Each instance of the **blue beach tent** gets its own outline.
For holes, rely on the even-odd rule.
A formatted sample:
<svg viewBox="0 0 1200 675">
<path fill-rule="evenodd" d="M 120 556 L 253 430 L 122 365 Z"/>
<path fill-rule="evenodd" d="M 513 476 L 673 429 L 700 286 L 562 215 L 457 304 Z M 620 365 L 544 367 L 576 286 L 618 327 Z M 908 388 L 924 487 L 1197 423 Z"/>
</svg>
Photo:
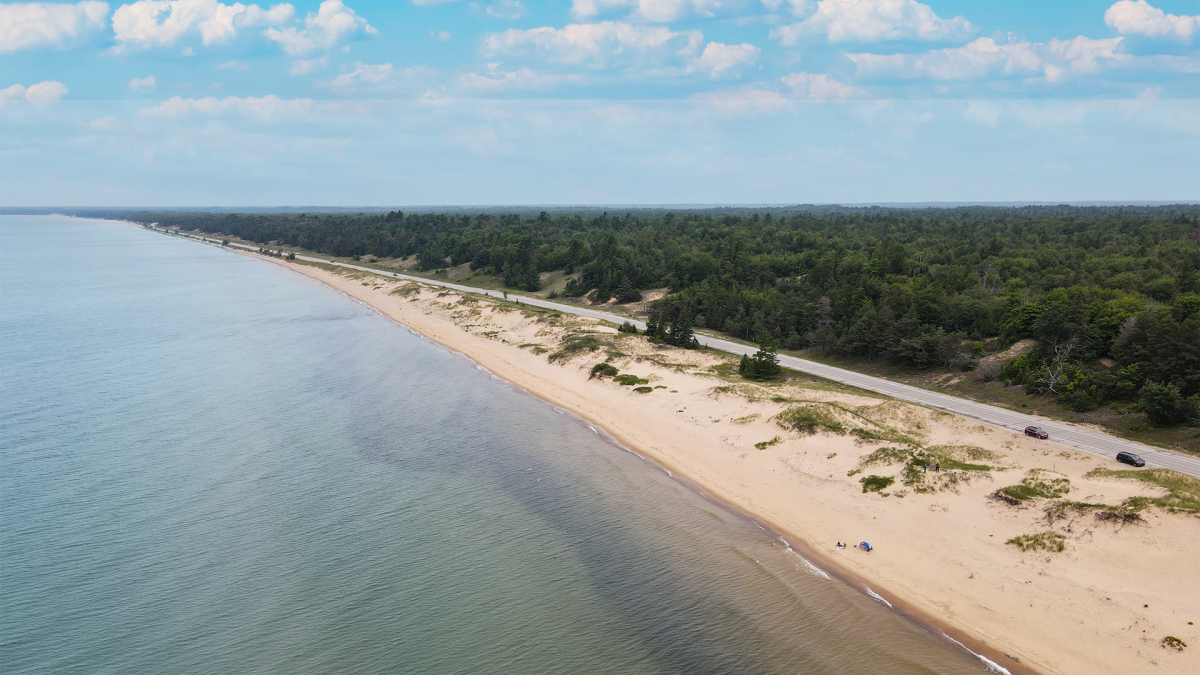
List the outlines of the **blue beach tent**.
<svg viewBox="0 0 1200 675">
<path fill-rule="evenodd" d="M 864 541 L 860 543 L 860 547 L 864 550 L 868 552 L 872 551 L 873 547 L 868 543 Z"/>
</svg>

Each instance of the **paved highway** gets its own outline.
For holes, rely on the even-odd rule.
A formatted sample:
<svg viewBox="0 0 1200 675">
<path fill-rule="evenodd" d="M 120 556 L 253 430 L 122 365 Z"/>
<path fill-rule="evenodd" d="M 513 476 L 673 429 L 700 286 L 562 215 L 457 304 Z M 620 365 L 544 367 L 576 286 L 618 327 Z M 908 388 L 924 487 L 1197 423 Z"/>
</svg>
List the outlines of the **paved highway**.
<svg viewBox="0 0 1200 675">
<path fill-rule="evenodd" d="M 977 419 L 1018 431 L 1035 424 L 1047 431 L 1052 440 L 1110 460 L 1114 469 L 1129 467 L 1114 462 L 1116 453 L 1123 450 L 1140 455 L 1150 467 L 1168 468 L 1200 478 L 1200 458 L 1194 458 L 1081 428 L 1067 423 L 1025 414 L 815 362 L 781 354 L 778 361 L 784 367 L 889 396 L 901 400 Z M 444 287 L 455 290 L 511 300 L 530 305 L 612 322 L 618 324 L 628 321 L 644 331 L 644 322 L 596 310 L 552 302 L 545 299 L 471 287 L 313 257 L 296 255 L 299 260 L 316 262 Z M 703 346 L 738 355 L 755 353 L 758 348 L 718 338 L 696 335 Z M 220 245 L 218 240 L 153 228 L 158 231 Z M 257 252 L 258 247 L 230 243 L 230 245 Z"/>
</svg>

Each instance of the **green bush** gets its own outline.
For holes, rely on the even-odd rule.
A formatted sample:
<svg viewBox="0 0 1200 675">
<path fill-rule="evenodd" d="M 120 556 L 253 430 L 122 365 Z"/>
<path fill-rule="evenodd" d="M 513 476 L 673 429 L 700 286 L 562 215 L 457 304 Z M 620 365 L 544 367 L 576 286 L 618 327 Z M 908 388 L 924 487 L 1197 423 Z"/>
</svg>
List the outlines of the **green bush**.
<svg viewBox="0 0 1200 675">
<path fill-rule="evenodd" d="M 876 475 L 869 475 L 860 479 L 863 493 L 874 492 L 879 492 L 893 484 L 895 479 L 891 477 L 880 476 Z"/>
<path fill-rule="evenodd" d="M 1145 413 L 1150 420 L 1161 425 L 1176 425 L 1196 421 L 1200 414 L 1200 396 L 1184 398 L 1178 387 L 1171 383 L 1163 384 L 1147 381 L 1140 391 L 1138 404 L 1141 411 Z"/>
<path fill-rule="evenodd" d="M 612 377 L 617 376 L 619 372 L 617 368 L 606 362 L 602 362 L 593 366 L 589 379 L 596 377 L 602 378 L 607 376 Z"/>
<path fill-rule="evenodd" d="M 649 380 L 637 376 L 632 374 L 621 374 L 613 377 L 613 380 L 618 383 L 625 386 L 631 386 L 648 384 Z"/>
<path fill-rule="evenodd" d="M 622 325 L 618 327 L 618 331 L 622 333 L 637 334 L 639 333 L 638 329 L 631 322 L 626 321 Z"/>
<path fill-rule="evenodd" d="M 644 394 L 647 393 L 651 393 L 654 389 L 653 387 L 645 386 L 639 386 L 634 389 L 635 392 Z"/>
</svg>

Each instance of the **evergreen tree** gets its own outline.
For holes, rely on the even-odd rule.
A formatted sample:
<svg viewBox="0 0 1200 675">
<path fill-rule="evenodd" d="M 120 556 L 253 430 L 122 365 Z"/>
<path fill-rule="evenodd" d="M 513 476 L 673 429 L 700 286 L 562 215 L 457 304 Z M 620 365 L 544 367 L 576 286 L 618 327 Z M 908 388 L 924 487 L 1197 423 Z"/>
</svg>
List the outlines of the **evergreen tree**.
<svg viewBox="0 0 1200 675">
<path fill-rule="evenodd" d="M 743 355 L 739 365 L 739 374 L 748 379 L 755 380 L 769 380 L 779 375 L 783 371 L 779 365 L 777 353 L 772 339 L 769 333 L 764 333 L 759 339 L 759 349 L 753 356 Z"/>
</svg>

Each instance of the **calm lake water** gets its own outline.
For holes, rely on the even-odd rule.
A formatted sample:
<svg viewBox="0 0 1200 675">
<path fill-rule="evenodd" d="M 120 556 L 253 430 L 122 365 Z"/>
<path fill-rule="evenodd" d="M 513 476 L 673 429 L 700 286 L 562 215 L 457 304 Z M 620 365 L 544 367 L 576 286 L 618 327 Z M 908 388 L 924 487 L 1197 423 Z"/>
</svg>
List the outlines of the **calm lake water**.
<svg viewBox="0 0 1200 675">
<path fill-rule="evenodd" d="M 0 673 L 26 673 L 514 673 L 658 673 L 949 674 L 986 672 L 978 658 L 927 635 L 854 588 L 818 575 L 758 526 L 696 495 L 653 466 L 605 441 L 582 423 L 488 375 L 471 363 L 317 283 L 268 263 L 118 223 L 51 217 L 2 217 L 0 232 Z"/>
</svg>

